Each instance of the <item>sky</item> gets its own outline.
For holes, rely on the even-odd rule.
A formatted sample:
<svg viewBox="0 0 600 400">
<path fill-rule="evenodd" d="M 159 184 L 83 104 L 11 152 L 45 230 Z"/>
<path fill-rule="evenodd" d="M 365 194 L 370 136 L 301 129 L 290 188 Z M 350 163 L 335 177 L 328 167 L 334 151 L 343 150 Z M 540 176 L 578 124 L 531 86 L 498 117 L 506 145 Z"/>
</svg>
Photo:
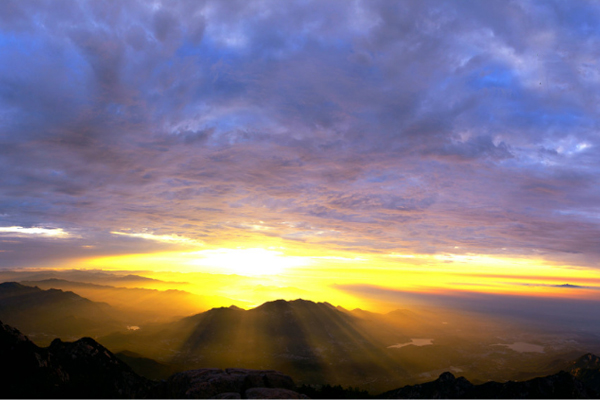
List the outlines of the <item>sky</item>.
<svg viewBox="0 0 600 400">
<path fill-rule="evenodd" d="M 194 272 L 282 277 L 281 284 L 309 285 L 310 278 L 349 296 L 401 288 L 417 291 L 451 290 L 598 298 L 600 287 L 600 64 L 600 3 L 557 1 L 153 1 L 3 0 L 0 5 L 0 269 L 83 268 Z"/>
</svg>

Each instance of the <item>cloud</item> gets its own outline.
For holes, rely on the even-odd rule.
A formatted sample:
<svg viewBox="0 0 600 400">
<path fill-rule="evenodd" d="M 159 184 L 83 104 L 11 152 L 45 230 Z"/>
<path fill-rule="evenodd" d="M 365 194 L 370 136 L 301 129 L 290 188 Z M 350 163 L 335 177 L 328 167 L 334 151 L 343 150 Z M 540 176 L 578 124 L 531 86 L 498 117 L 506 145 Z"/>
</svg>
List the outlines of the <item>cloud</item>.
<svg viewBox="0 0 600 400">
<path fill-rule="evenodd" d="M 5 226 L 46 226 L 50 221 L 93 242 L 98 252 L 121 251 L 113 232 L 126 225 L 133 232 L 168 232 L 170 236 L 206 242 L 265 235 L 343 250 L 442 254 L 457 246 L 466 253 L 495 254 L 502 248 L 514 255 L 537 255 L 556 261 L 597 267 L 600 190 L 600 140 L 597 134 L 598 34 L 592 29 L 600 20 L 598 6 L 586 2 L 568 6 L 559 2 L 495 3 L 424 1 L 293 2 L 284 6 L 277 2 L 111 2 L 81 1 L 51 3 L 9 0 L 0 4 L 0 49 L 9 62 L 0 64 L 0 170 L 2 174 L 0 210 Z M 133 251 L 147 251 L 154 239 L 128 242 Z M 247 229 L 261 219 L 270 229 Z M 305 227 L 282 225 L 282 221 L 301 221 Z"/>
<path fill-rule="evenodd" d="M 60 228 L 52 228 L 36 227 L 26 228 L 19 226 L 12 226 L 10 227 L 0 227 L 0 235 L 6 236 L 19 237 L 38 236 L 54 238 L 65 238 L 72 237 L 72 235 Z"/>
<path fill-rule="evenodd" d="M 506 283 L 505 284 L 524 286 L 533 287 L 551 287 L 556 288 L 577 289 L 600 290 L 600 287 L 592 286 L 586 286 L 571 284 L 565 283 L 567 284 L 552 284 L 530 283 L 516 283 L 518 282 Z"/>
<path fill-rule="evenodd" d="M 200 246 L 204 244 L 200 241 L 199 241 L 178 235 L 157 235 L 149 233 L 133 233 L 113 231 L 112 230 L 111 234 L 116 235 L 142 239 L 167 243 L 186 245 Z"/>
</svg>

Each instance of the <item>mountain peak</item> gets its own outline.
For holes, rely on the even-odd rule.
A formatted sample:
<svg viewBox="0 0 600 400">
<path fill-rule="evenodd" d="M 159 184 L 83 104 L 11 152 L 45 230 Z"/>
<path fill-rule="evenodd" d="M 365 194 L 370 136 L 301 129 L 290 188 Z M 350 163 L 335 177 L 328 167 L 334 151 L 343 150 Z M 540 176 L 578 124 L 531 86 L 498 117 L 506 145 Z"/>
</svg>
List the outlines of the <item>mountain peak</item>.
<svg viewBox="0 0 600 400">
<path fill-rule="evenodd" d="M 600 357 L 597 356 L 591 353 L 587 353 L 579 358 L 573 362 L 571 369 L 592 369 L 596 370 L 600 369 Z"/>
<path fill-rule="evenodd" d="M 448 382 L 456 380 L 456 377 L 450 372 L 444 372 L 439 376 L 438 381 L 441 382 Z"/>
<path fill-rule="evenodd" d="M 101 398 L 137 398 L 145 396 L 152 383 L 134 373 L 128 365 L 118 359 L 104 347 L 91 338 L 84 338 L 71 343 L 55 339 L 48 348 L 39 348 L 18 330 L 0 322 L 0 361 L 4 372 L 0 376 L 0 384 L 3 389 L 3 397 L 11 398 L 87 398 L 92 395 Z"/>
<path fill-rule="evenodd" d="M 17 282 L 2 282 L 4 283 L 0 283 L 0 289 L 3 290 L 15 290 L 30 289 L 33 287 L 26 286 L 21 284 Z"/>
<path fill-rule="evenodd" d="M 263 311 L 268 310 L 286 309 L 292 307 L 292 305 L 309 304 L 315 304 L 314 302 L 301 299 L 297 299 L 292 301 L 289 301 L 281 299 L 270 301 L 264 303 L 259 306 L 254 308 L 254 310 L 259 310 Z"/>
<path fill-rule="evenodd" d="M 338 309 L 328 302 L 315 302 L 315 301 L 298 298 L 294 300 L 288 300 L 280 299 L 266 302 L 253 309 L 265 309 L 280 308 L 300 306 L 309 307 L 313 307 L 317 306 L 322 307 L 324 306 L 336 310 Z"/>
</svg>

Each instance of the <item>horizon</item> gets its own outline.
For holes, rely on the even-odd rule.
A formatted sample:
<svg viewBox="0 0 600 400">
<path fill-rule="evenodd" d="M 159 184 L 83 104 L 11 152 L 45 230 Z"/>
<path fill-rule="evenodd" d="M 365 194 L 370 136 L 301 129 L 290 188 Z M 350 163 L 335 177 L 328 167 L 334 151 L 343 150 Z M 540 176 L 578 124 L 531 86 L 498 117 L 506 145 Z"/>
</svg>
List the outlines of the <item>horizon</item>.
<svg viewBox="0 0 600 400">
<path fill-rule="evenodd" d="M 275 299 L 297 298 L 384 313 L 398 308 L 432 306 L 533 321 L 554 319 L 557 328 L 574 319 L 577 327 L 600 315 L 600 141 L 597 104 L 600 85 L 597 49 L 600 9 L 597 4 L 556 2 L 343 1 L 307 2 L 166 2 L 36 1 L 0 2 L 0 108 L 0 280 L 46 273 L 72 277 L 71 282 L 117 282 L 93 273 L 140 275 L 157 281 L 136 282 L 139 288 L 184 291 L 196 297 L 185 309 L 215 307 L 235 300 L 241 309 Z M 87 291 L 93 301 L 111 301 L 105 293 Z"/>
</svg>

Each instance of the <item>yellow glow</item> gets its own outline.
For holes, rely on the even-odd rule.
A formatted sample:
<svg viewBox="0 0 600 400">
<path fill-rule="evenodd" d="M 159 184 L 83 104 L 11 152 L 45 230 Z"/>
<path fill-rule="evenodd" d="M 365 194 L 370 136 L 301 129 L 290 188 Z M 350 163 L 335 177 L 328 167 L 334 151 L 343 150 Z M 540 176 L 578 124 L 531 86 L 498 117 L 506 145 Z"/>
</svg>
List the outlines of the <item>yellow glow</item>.
<svg viewBox="0 0 600 400">
<path fill-rule="evenodd" d="M 287 268 L 304 266 L 310 263 L 310 259 L 305 257 L 289 256 L 285 256 L 281 251 L 269 250 L 258 248 L 252 248 L 250 249 L 222 249 L 198 251 L 194 253 L 198 258 L 187 263 L 189 265 L 212 269 L 222 273 L 231 273 L 249 276 L 281 274 Z"/>
<path fill-rule="evenodd" d="M 471 292 L 510 295 L 581 298 L 596 298 L 600 290 L 600 270 L 553 264 L 539 258 L 468 254 L 372 254 L 344 252 L 337 253 L 330 250 L 314 248 L 311 253 L 301 247 L 259 246 L 255 245 L 241 248 L 221 247 L 197 251 L 186 251 L 104 257 L 78 261 L 77 268 L 82 267 L 111 270 L 144 271 L 142 275 L 179 282 L 189 282 L 188 286 L 176 288 L 205 296 L 220 296 L 222 302 L 214 305 L 257 305 L 276 299 L 292 300 L 298 298 L 316 301 L 324 301 L 350 308 L 356 307 L 381 311 L 383 306 L 369 299 L 369 295 L 344 290 L 345 285 L 367 285 L 409 293 L 458 294 Z M 390 310 L 402 306 L 399 304 L 389 304 Z M 581 286 L 576 288 L 565 284 Z"/>
</svg>

